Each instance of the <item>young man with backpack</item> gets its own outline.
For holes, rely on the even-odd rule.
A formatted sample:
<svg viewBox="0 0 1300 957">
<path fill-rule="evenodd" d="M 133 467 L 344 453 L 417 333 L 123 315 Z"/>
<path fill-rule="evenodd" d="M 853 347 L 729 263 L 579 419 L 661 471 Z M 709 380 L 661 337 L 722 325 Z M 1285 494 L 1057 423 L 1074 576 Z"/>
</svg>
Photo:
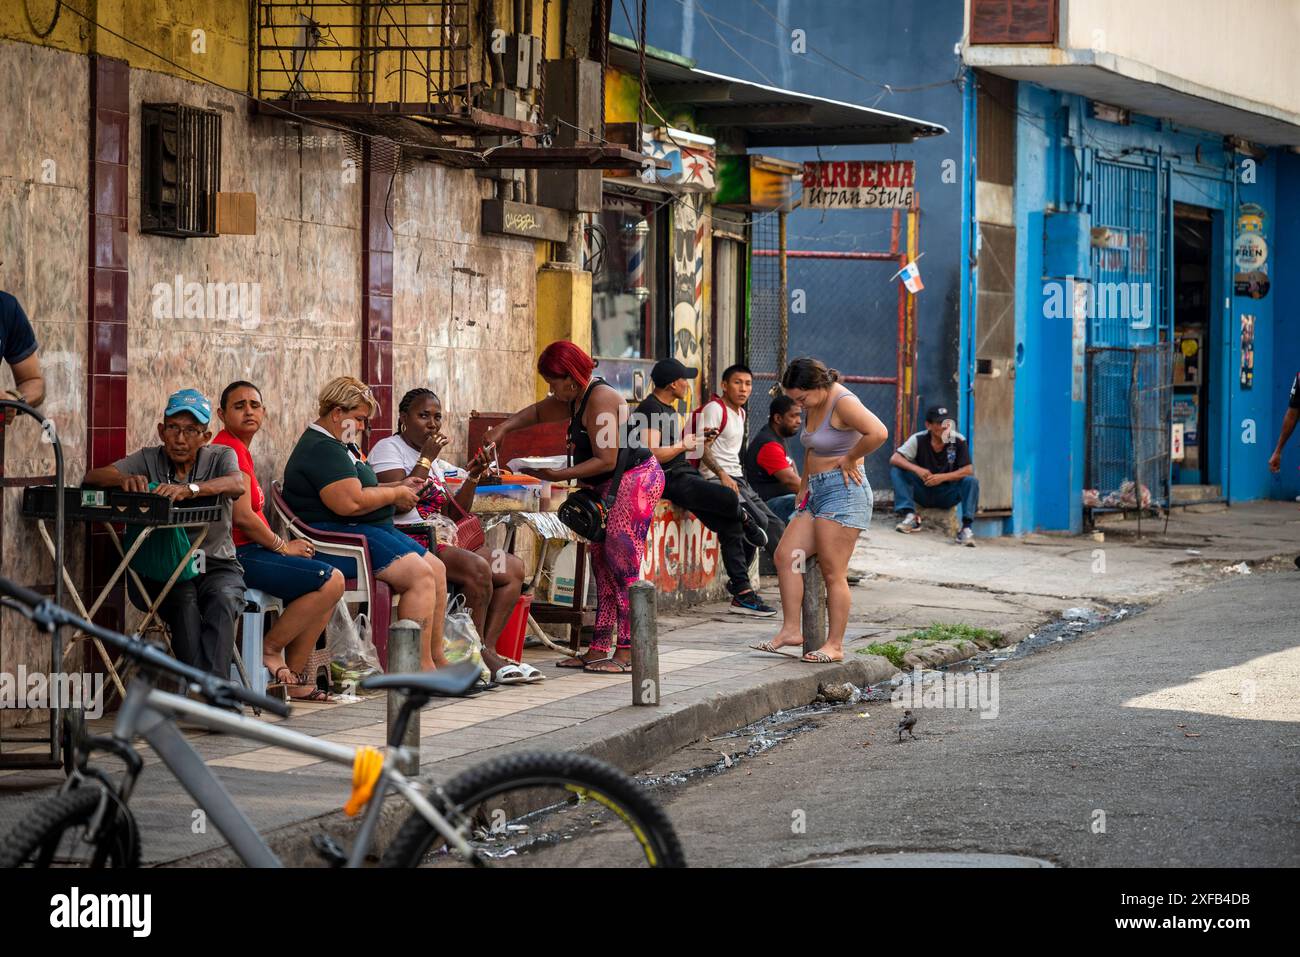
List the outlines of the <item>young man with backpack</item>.
<svg viewBox="0 0 1300 957">
<path fill-rule="evenodd" d="M 745 407 L 753 388 L 753 374 L 746 366 L 735 364 L 724 370 L 721 381 L 721 393 L 713 396 L 692 415 L 691 430 L 705 434 L 716 433 L 716 438 L 694 454 L 701 476 L 735 493 L 739 498 L 742 508 L 762 530 L 766 539 L 763 545 L 774 562 L 778 544 L 785 530 L 785 522 L 778 517 L 749 484 L 745 477 L 742 462 L 747 436 Z M 754 551 L 752 545 L 747 551 L 747 558 L 752 560 Z"/>
<path fill-rule="evenodd" d="M 692 512 L 703 525 L 718 534 L 721 554 L 728 577 L 728 591 L 733 595 L 730 612 L 758 617 L 773 617 L 777 610 L 760 599 L 747 576 L 753 547 L 767 544 L 761 528 L 740 508 L 740 499 L 735 492 L 705 478 L 688 460 L 689 454 L 706 448 L 716 440 L 711 431 L 695 429 L 684 432 L 675 404 L 689 395 L 690 383 L 698 374 L 698 369 L 687 367 L 675 359 L 665 359 L 656 363 L 651 372 L 654 389 L 637 407 L 629 424 L 660 462 L 666 481 L 663 497 L 678 506 Z"/>
</svg>

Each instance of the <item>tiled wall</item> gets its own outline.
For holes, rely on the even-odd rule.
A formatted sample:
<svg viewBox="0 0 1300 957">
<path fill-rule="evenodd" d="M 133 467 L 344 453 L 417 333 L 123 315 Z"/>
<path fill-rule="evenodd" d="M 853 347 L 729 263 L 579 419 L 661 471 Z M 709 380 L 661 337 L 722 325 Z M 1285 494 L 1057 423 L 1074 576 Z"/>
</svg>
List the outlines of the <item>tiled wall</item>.
<svg viewBox="0 0 1300 957">
<path fill-rule="evenodd" d="M 89 80 L 88 59 L 26 44 L 0 42 L 0 129 L 7 144 L 0 152 L 0 287 L 16 296 L 31 319 L 38 339 L 47 395 L 42 411 L 56 423 L 71 474 L 78 478 L 85 456 L 86 421 L 88 262 L 88 119 Z M 0 566 L 5 576 L 30 585 L 53 585 L 53 565 L 30 524 L 19 515 L 21 488 L 5 488 Z M 39 441 L 39 427 L 25 416 L 5 431 L 4 473 L 7 478 L 53 474 L 51 447 Z M 0 615 L 0 662 L 9 672 L 25 661 L 29 668 L 48 663 L 48 637 L 34 634 L 26 624 L 7 611 Z M 79 536 L 71 535 L 67 560 L 75 581 L 80 582 L 82 550 Z M 0 388 L 11 388 L 13 379 L 6 365 L 0 373 Z M 6 711 L 0 718 L 9 725 L 18 715 Z"/>
</svg>

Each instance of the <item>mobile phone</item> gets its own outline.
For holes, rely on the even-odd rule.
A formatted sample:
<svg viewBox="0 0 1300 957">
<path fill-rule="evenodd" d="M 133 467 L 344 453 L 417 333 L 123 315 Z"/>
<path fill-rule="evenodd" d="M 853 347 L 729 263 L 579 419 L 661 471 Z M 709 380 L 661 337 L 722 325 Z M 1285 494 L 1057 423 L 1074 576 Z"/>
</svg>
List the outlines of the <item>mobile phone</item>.
<svg viewBox="0 0 1300 957">
<path fill-rule="evenodd" d="M 714 438 L 721 433 L 719 428 L 706 428 L 702 430 L 706 438 Z"/>
</svg>

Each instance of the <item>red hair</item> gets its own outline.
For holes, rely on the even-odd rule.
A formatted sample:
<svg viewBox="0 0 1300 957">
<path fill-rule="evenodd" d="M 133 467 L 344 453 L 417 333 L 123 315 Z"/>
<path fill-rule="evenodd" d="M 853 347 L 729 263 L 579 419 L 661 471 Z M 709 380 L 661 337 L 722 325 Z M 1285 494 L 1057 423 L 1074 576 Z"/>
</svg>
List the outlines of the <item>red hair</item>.
<svg viewBox="0 0 1300 957">
<path fill-rule="evenodd" d="M 559 340 L 548 345 L 539 356 L 537 366 L 539 374 L 544 378 L 553 379 L 571 377 L 580 385 L 584 386 L 590 381 L 595 364 L 594 360 L 583 350 L 572 342 L 567 340 Z"/>
</svg>

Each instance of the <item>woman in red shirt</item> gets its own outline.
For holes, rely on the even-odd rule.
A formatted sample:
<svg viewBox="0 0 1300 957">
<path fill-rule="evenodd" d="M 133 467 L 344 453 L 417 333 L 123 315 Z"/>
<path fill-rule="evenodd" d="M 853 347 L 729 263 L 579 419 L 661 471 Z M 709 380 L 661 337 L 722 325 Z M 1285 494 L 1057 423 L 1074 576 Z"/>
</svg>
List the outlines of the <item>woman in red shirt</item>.
<svg viewBox="0 0 1300 957">
<path fill-rule="evenodd" d="M 265 409 L 260 392 L 251 382 L 239 381 L 229 384 L 222 393 L 218 412 L 224 427 L 212 441 L 234 449 L 249 493 L 234 501 L 232 534 L 239 562 L 243 566 L 245 585 L 282 599 L 285 610 L 264 638 L 264 663 L 275 682 L 289 685 L 292 698 L 319 700 L 328 697 L 327 693 L 316 688 L 313 677 L 303 674 L 311 652 L 345 590 L 344 576 L 336 567 L 313 558 L 313 545 L 303 540 L 286 541 L 272 531 L 263 514 L 264 494 L 258 482 L 248 446 L 262 425 Z"/>
</svg>

